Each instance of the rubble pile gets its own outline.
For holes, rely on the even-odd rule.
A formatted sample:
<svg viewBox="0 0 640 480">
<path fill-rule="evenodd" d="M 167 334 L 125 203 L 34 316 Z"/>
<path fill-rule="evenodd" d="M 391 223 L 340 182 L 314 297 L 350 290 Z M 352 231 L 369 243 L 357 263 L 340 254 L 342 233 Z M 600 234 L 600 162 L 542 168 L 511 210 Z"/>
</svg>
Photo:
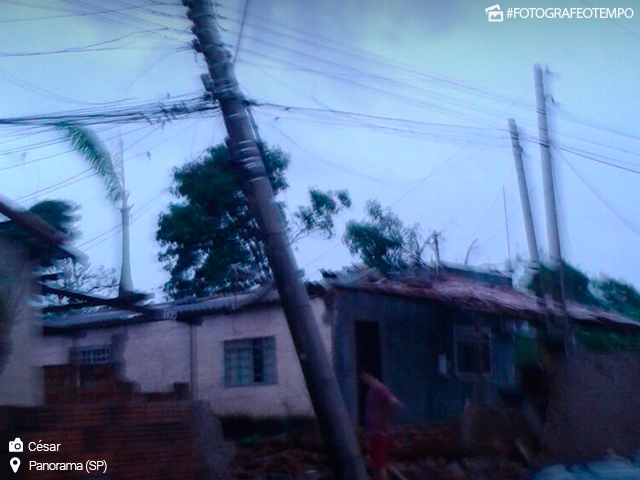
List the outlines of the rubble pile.
<svg viewBox="0 0 640 480">
<path fill-rule="evenodd" d="M 230 466 L 230 476 L 235 479 L 289 478 L 294 479 L 310 478 L 310 472 L 328 471 L 328 460 L 318 439 L 311 437 L 302 437 L 290 435 L 280 435 L 275 437 L 265 438 L 251 438 L 237 444 L 235 457 Z"/>
<path fill-rule="evenodd" d="M 465 455 L 461 446 L 458 421 L 453 421 L 437 427 L 403 427 L 394 431 L 394 441 L 390 454 L 390 463 L 410 480 L 524 480 L 530 474 L 523 464 L 500 454 L 470 457 Z M 231 478 L 239 480 L 285 479 L 326 480 L 331 479 L 327 458 L 323 451 L 322 443 L 318 438 L 287 435 L 281 435 L 276 437 L 264 438 L 253 437 L 237 444 L 235 457 L 231 464 L 230 473 Z M 360 435 L 363 451 L 367 452 L 364 436 Z"/>
</svg>

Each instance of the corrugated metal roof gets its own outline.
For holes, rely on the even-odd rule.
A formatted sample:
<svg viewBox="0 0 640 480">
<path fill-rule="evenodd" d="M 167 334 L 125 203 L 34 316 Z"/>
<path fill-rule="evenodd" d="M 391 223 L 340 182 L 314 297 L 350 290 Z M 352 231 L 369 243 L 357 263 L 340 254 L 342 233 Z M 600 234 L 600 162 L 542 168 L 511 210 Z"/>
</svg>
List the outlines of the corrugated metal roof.
<svg viewBox="0 0 640 480">
<path fill-rule="evenodd" d="M 536 319 L 547 313 L 555 317 L 565 316 L 559 306 L 549 300 L 541 301 L 533 295 L 509 287 L 445 276 L 429 281 L 410 279 L 401 280 L 397 278 L 393 280 L 369 274 L 353 281 L 353 276 L 346 277 L 346 281 L 341 281 L 339 274 L 327 283 L 334 287 L 388 295 L 400 296 L 439 302 L 456 307 L 485 313 L 518 318 Z M 569 301 L 566 306 L 568 317 L 577 322 L 596 324 L 606 324 L 619 327 L 640 328 L 640 323 L 618 314 L 600 309 L 591 308 Z"/>
<path fill-rule="evenodd" d="M 199 317 L 210 314 L 225 312 L 232 312 L 249 306 L 270 303 L 278 301 L 278 293 L 271 289 L 268 293 L 260 295 L 259 288 L 251 292 L 230 296 L 215 296 L 196 299 L 184 299 L 172 302 L 150 305 L 150 307 L 158 311 L 158 317 L 152 317 L 131 312 L 113 309 L 102 311 L 64 316 L 48 316 L 43 318 L 43 327 L 50 331 L 58 331 L 115 326 L 164 320 L 170 318 L 178 318 Z"/>
</svg>

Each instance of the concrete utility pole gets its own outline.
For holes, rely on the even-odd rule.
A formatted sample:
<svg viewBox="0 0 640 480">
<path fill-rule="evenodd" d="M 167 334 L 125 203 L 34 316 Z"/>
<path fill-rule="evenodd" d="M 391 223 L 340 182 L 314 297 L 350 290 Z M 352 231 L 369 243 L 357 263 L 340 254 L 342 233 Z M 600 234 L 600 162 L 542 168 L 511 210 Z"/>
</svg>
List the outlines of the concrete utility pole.
<svg viewBox="0 0 640 480">
<path fill-rule="evenodd" d="M 522 156 L 522 149 L 520 144 L 518 131 L 516 123 L 514 119 L 508 119 L 511 136 L 512 148 L 513 152 L 521 202 L 522 211 L 524 220 L 530 261 L 533 268 L 539 269 L 540 263 L 539 253 L 535 231 L 527 181 Z"/>
<path fill-rule="evenodd" d="M 508 220 L 506 197 L 505 187 L 503 185 L 502 190 L 503 202 L 503 206 L 505 221 L 506 238 L 507 246 L 508 258 L 510 264 L 511 262 L 511 257 L 510 238 Z"/>
<path fill-rule="evenodd" d="M 536 64 L 534 68 L 534 76 L 536 93 L 537 115 L 542 165 L 542 174 L 547 224 L 547 231 L 550 257 L 556 278 L 552 286 L 552 297 L 559 304 L 564 316 L 563 334 L 566 353 L 570 353 L 573 349 L 573 339 L 572 330 L 566 310 L 564 269 L 562 258 L 556 201 L 555 183 L 550 145 L 543 71 L 540 65 Z"/>
<path fill-rule="evenodd" d="M 555 185 L 552 161 L 551 157 L 545 93 L 543 73 L 539 64 L 534 65 L 534 74 L 536 93 L 537 115 L 539 134 L 539 140 L 542 163 L 542 172 L 544 188 L 544 195 L 547 223 L 547 232 L 551 259 L 555 264 L 560 264 L 562 260 L 558 220 L 557 215 Z"/>
<path fill-rule="evenodd" d="M 261 235 L 300 363 L 316 416 L 336 478 L 343 480 L 365 480 L 367 476 L 364 464 L 348 414 L 331 364 L 323 344 L 310 302 L 299 272 L 280 213 L 263 163 L 246 108 L 246 102 L 241 93 L 228 55 L 218 31 L 211 3 L 207 0 L 183 0 L 183 4 L 188 8 L 188 18 L 194 23 L 193 31 L 199 42 L 199 49 L 204 55 L 213 83 L 214 95 L 220 106 L 228 134 L 228 146 L 232 157 L 243 177 L 243 188 L 260 228 Z"/>
<path fill-rule="evenodd" d="M 538 305 L 544 313 L 544 324 L 549 331 L 549 317 L 546 306 L 544 302 L 544 288 L 543 290 L 540 268 L 540 259 L 531 206 L 525 168 L 522 157 L 522 148 L 520 144 L 518 131 L 516 123 L 514 119 L 509 119 L 508 121 L 511 137 L 513 154 L 521 201 L 521 206 L 524 220 L 527 239 L 530 262 L 530 266 L 534 272 L 534 290 L 535 294 L 538 299 Z"/>
<path fill-rule="evenodd" d="M 438 231 L 433 231 L 431 235 L 431 242 L 434 249 L 435 255 L 436 273 L 439 274 L 440 272 L 441 260 L 440 256 L 439 239 L 442 233 Z"/>
</svg>

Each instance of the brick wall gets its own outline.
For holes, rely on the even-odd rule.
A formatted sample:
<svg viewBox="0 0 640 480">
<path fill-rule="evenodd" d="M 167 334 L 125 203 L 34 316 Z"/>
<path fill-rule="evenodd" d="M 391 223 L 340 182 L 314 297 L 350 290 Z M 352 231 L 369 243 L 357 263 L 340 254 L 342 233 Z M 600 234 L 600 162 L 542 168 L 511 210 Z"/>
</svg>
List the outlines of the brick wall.
<svg viewBox="0 0 640 480">
<path fill-rule="evenodd" d="M 213 479 L 220 478 L 226 468 L 229 452 L 221 437 L 219 424 L 211 412 L 195 402 L 157 402 L 132 401 L 126 402 L 56 405 L 32 408 L 0 408 L 0 442 L 5 445 L 18 435 L 25 443 L 25 452 L 19 455 L 22 464 L 18 474 L 0 478 L 51 480 L 57 479 L 104 478 L 123 480 L 168 480 Z M 80 462 L 84 465 L 87 460 L 106 460 L 108 468 L 105 476 L 85 472 L 28 471 L 29 460 L 44 462 Z M 61 444 L 60 452 L 27 452 L 27 445 L 30 441 Z M 3 447 L 0 452 L 3 473 L 8 470 L 9 456 Z"/>
<path fill-rule="evenodd" d="M 556 383 L 549 410 L 549 423 L 545 432 L 545 446 L 549 462 L 579 462 L 599 460 L 606 455 L 608 448 L 622 455 L 634 455 L 640 447 L 640 354 L 618 354 L 581 354 L 569 359 L 562 369 Z"/>
</svg>

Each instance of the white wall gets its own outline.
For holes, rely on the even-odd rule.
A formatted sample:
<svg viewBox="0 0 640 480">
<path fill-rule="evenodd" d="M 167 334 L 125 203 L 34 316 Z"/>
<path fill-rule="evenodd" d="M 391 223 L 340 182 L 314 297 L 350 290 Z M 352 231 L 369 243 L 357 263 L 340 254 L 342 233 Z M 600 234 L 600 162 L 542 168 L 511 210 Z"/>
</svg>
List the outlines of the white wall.
<svg viewBox="0 0 640 480">
<path fill-rule="evenodd" d="M 282 310 L 278 304 L 250 308 L 233 315 L 218 315 L 206 317 L 201 325 L 194 327 L 197 389 L 198 399 L 210 401 L 214 412 L 219 415 L 277 416 L 292 415 L 312 415 L 311 406 L 293 344 Z M 170 391 L 176 382 L 190 383 L 190 369 L 189 326 L 175 321 L 161 321 L 114 328 L 86 330 L 81 337 L 72 340 L 68 337 L 56 336 L 42 337 L 41 342 L 39 365 L 51 365 L 68 363 L 70 347 L 96 346 L 114 343 L 122 346 L 119 354 L 123 367 L 122 372 L 126 380 L 137 383 L 143 392 Z M 239 339 L 266 336 L 275 336 L 277 356 L 277 384 L 271 385 L 224 388 L 223 344 L 225 340 Z M 313 299 L 312 303 L 325 345 L 331 349 L 331 327 L 324 320 L 324 302 L 320 299 Z"/>
<path fill-rule="evenodd" d="M 198 330 L 198 372 L 199 398 L 211 401 L 214 411 L 220 415 L 234 415 L 249 414 L 257 416 L 312 415 L 312 409 L 292 340 L 282 310 L 278 304 L 244 311 L 235 315 L 227 316 L 227 320 L 221 321 L 212 318 L 205 320 Z M 228 340 L 268 336 L 275 336 L 277 356 L 277 384 L 248 387 L 224 388 L 223 341 Z M 314 299 L 313 305 L 326 348 L 331 349 L 331 328 L 323 321 L 324 305 L 321 299 Z"/>
</svg>

